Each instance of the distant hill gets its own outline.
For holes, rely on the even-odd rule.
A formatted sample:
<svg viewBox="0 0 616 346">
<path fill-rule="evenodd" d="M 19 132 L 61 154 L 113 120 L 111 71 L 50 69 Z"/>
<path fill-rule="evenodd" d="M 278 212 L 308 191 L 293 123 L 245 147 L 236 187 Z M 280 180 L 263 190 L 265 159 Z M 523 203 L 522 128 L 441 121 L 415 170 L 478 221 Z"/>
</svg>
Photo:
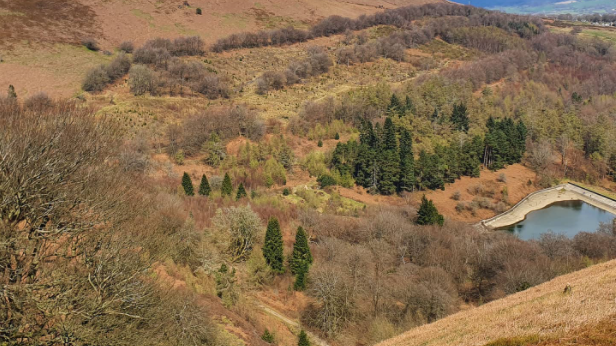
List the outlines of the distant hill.
<svg viewBox="0 0 616 346">
<path fill-rule="evenodd" d="M 463 4 L 470 4 L 474 6 L 514 13 L 539 14 L 558 14 L 567 13 L 578 14 L 601 13 L 616 13 L 616 3 L 612 0 L 465 0 L 456 0 L 454 1 Z"/>
</svg>

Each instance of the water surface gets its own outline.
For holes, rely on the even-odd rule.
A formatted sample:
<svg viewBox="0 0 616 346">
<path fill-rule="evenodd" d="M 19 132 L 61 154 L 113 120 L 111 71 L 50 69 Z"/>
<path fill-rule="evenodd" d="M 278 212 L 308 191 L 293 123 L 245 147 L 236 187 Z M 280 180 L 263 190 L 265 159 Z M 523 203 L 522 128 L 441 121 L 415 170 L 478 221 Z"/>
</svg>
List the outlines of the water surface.
<svg viewBox="0 0 616 346">
<path fill-rule="evenodd" d="M 511 232 L 523 240 L 538 239 L 541 234 L 551 231 L 557 234 L 562 234 L 571 238 L 580 232 L 592 232 L 596 231 L 600 224 L 611 222 L 616 216 L 611 213 L 579 200 L 572 201 L 561 201 L 553 203 L 542 209 L 530 212 L 526 216 L 524 220 L 512 225 L 503 227 L 497 229 Z"/>
</svg>

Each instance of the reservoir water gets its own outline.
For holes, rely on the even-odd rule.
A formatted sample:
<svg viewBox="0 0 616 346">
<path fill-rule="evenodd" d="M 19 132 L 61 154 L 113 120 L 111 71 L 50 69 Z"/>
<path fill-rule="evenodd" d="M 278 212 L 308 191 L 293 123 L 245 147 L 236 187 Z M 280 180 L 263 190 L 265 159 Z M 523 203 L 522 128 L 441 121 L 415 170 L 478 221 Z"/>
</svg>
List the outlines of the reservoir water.
<svg viewBox="0 0 616 346">
<path fill-rule="evenodd" d="M 539 238 L 541 234 L 551 231 L 557 234 L 561 234 L 571 238 L 580 232 L 592 232 L 596 231 L 600 224 L 612 222 L 616 215 L 579 200 L 572 201 L 562 201 L 554 203 L 542 209 L 533 211 L 527 214 L 524 220 L 512 225 L 496 229 L 510 232 L 516 235 L 521 239 L 526 240 Z"/>
</svg>

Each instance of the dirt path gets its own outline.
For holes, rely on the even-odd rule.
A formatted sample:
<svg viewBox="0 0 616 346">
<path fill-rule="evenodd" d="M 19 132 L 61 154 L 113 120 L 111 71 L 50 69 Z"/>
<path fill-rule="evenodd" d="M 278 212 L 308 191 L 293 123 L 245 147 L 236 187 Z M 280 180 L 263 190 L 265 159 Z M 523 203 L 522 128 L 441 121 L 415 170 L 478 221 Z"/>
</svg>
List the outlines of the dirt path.
<svg viewBox="0 0 616 346">
<path fill-rule="evenodd" d="M 257 306 L 263 310 L 266 313 L 278 319 L 290 327 L 299 331 L 301 328 L 300 324 L 296 321 L 287 317 L 281 313 L 266 305 L 257 301 Z M 305 331 L 309 338 L 311 342 L 311 344 L 321 346 L 330 346 L 326 341 L 320 338 L 316 335 L 306 330 Z"/>
</svg>

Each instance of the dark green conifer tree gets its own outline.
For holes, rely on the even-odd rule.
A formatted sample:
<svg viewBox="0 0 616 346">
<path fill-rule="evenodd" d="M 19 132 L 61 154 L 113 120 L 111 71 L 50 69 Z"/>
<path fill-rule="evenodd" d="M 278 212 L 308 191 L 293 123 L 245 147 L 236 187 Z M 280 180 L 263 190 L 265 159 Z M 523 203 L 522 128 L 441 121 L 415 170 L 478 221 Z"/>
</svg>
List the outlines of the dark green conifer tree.
<svg viewBox="0 0 616 346">
<path fill-rule="evenodd" d="M 283 252 L 283 242 L 279 222 L 277 218 L 271 217 L 268 222 L 263 249 L 263 255 L 266 261 L 274 273 L 284 273 Z"/>
<path fill-rule="evenodd" d="M 338 132 L 336 133 L 335 134 L 334 139 L 337 140 L 341 139 L 340 138 L 340 136 Z"/>
<path fill-rule="evenodd" d="M 204 196 L 209 196 L 211 192 L 211 188 L 210 187 L 209 182 L 205 174 L 203 174 L 202 177 L 200 184 L 198 194 Z"/>
<path fill-rule="evenodd" d="M 319 147 L 323 147 L 323 142 L 320 138 L 317 144 L 318 146 Z"/>
<path fill-rule="evenodd" d="M 420 225 L 434 225 L 438 224 L 438 225 L 442 226 L 444 222 L 444 217 L 440 214 L 439 214 L 437 209 L 434 205 L 432 201 L 427 199 L 424 195 L 419 209 L 416 223 Z"/>
<path fill-rule="evenodd" d="M 394 194 L 397 189 L 397 185 L 399 181 L 400 170 L 399 155 L 396 150 L 383 150 L 378 157 L 377 163 L 378 167 L 378 190 L 381 194 L 388 195 Z"/>
<path fill-rule="evenodd" d="M 293 247 L 293 251 L 289 262 L 292 274 L 297 274 L 302 271 L 306 270 L 309 265 L 312 264 L 313 260 L 310 249 L 307 236 L 303 228 L 300 226 L 297 231 Z"/>
<path fill-rule="evenodd" d="M 182 186 L 186 195 L 189 196 L 194 196 L 194 189 L 193 184 L 191 178 L 188 174 L 189 173 L 184 172 L 182 179 Z"/>
<path fill-rule="evenodd" d="M 223 197 L 226 196 L 231 196 L 233 192 L 233 188 L 232 184 L 231 179 L 228 173 L 225 173 L 221 188 L 221 194 Z"/>
<path fill-rule="evenodd" d="M 429 189 L 433 190 L 436 189 L 444 189 L 444 182 L 443 173 L 439 166 L 440 161 L 438 156 L 429 154 L 426 151 L 422 150 L 416 163 L 416 177 L 417 187 L 422 190 Z"/>
<path fill-rule="evenodd" d="M 451 121 L 455 129 L 459 131 L 467 132 L 469 128 L 469 120 L 467 112 L 467 107 L 463 102 L 458 105 L 454 105 L 453 110 L 451 117 Z"/>
<path fill-rule="evenodd" d="M 400 145 L 399 153 L 400 151 L 400 169 L 398 187 L 399 191 L 413 191 L 415 184 L 415 164 L 414 159 L 412 137 L 409 131 L 405 128 L 401 129 Z"/>
<path fill-rule="evenodd" d="M 266 328 L 262 336 L 261 337 L 262 340 L 268 343 L 272 343 L 275 341 L 274 338 L 273 334 L 271 334 L 267 328 Z"/>
<path fill-rule="evenodd" d="M 384 124 L 383 131 L 383 141 L 382 139 L 383 146 L 383 150 L 390 150 L 397 151 L 398 147 L 398 143 L 396 135 L 396 129 L 391 118 L 387 117 Z"/>
<path fill-rule="evenodd" d="M 301 330 L 299 337 L 298 346 L 310 346 L 310 341 L 309 343 L 308 337 L 304 330 Z"/>
<path fill-rule="evenodd" d="M 236 200 L 239 200 L 244 197 L 247 197 L 247 193 L 244 187 L 243 183 L 240 183 L 236 196 Z"/>
</svg>

